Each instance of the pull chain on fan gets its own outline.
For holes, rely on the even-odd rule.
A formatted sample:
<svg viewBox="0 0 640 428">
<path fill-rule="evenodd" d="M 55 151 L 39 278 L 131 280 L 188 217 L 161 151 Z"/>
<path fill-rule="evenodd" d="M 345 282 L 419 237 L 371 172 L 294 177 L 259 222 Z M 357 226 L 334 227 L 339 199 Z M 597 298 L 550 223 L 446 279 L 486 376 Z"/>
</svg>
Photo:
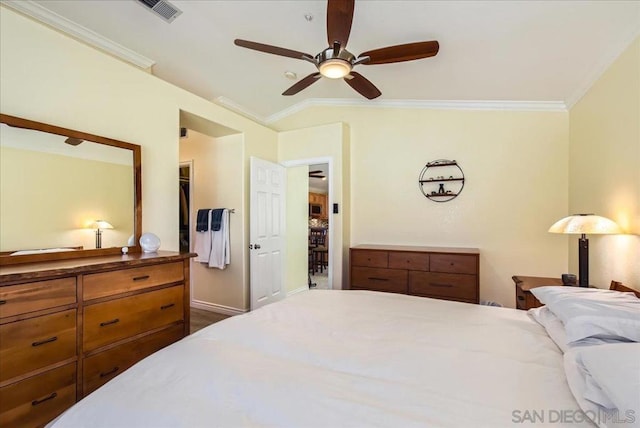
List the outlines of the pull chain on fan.
<svg viewBox="0 0 640 428">
<path fill-rule="evenodd" d="M 313 63 L 317 67 L 318 71 L 308 75 L 282 93 L 286 96 L 295 95 L 323 77 L 336 79 L 343 78 L 349 86 L 368 99 L 375 99 L 382 94 L 377 87 L 362 75 L 351 70 L 357 65 L 370 65 L 385 64 L 415 60 L 435 56 L 439 50 L 439 43 L 435 41 L 418 42 L 392 46 L 371 50 L 356 56 L 345 49 L 350 35 L 353 19 L 355 4 L 355 0 L 328 0 L 327 7 L 327 39 L 329 47 L 314 56 L 306 53 L 251 41 L 237 39 L 233 42 L 238 46 L 266 53 L 303 60 Z"/>
</svg>

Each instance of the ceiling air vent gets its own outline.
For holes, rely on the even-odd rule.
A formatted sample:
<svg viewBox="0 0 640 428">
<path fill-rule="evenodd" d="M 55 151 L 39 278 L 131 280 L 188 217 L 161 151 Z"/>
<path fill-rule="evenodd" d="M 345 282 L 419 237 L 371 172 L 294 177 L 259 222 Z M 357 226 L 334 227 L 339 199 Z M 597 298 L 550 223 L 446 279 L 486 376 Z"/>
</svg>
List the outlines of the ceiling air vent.
<svg viewBox="0 0 640 428">
<path fill-rule="evenodd" d="M 168 2 L 163 0 L 135 0 L 144 6 L 149 9 L 164 20 L 170 23 L 182 13 L 179 9 L 172 5 Z"/>
</svg>

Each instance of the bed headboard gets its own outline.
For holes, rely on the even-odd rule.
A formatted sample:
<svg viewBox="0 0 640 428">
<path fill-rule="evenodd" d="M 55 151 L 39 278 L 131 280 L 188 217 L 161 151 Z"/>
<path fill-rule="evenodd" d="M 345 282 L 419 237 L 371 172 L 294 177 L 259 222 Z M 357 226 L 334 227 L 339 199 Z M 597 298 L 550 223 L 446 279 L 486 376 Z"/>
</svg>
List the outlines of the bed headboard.
<svg viewBox="0 0 640 428">
<path fill-rule="evenodd" d="M 637 291 L 628 287 L 627 287 L 620 282 L 616 281 L 611 281 L 610 290 L 612 290 L 624 292 L 633 292 L 639 299 L 640 297 L 640 291 Z"/>
</svg>

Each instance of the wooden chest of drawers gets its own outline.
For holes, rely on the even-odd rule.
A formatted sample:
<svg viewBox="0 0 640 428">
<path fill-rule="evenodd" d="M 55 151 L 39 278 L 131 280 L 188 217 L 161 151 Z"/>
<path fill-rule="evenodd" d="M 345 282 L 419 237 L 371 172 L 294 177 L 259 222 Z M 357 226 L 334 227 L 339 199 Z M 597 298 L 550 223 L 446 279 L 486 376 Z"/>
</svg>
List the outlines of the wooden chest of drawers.
<svg viewBox="0 0 640 428">
<path fill-rule="evenodd" d="M 100 257 L 0 267 L 0 426 L 13 427 L 43 426 L 77 401 L 148 355 L 180 339 L 189 333 L 189 258 L 192 254 L 163 253 Z"/>
<path fill-rule="evenodd" d="M 472 303 L 479 303 L 479 253 L 477 249 L 371 245 L 363 245 L 350 248 L 350 288 L 399 293 Z"/>
</svg>

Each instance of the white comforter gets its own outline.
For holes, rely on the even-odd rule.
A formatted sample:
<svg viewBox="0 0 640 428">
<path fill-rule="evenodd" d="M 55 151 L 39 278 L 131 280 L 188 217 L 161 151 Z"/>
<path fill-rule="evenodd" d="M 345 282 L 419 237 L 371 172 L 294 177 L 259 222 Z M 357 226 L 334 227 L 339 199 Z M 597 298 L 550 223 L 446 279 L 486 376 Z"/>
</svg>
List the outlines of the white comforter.
<svg viewBox="0 0 640 428">
<path fill-rule="evenodd" d="M 310 290 L 245 315 L 234 317 L 211 326 L 145 359 L 74 406 L 53 423 L 53 427 L 215 427 L 266 426 L 301 427 L 439 427 L 564 426 L 568 416 L 580 412 L 565 380 L 562 354 L 543 329 L 522 311 L 375 292 Z M 586 422 L 569 426 L 593 426 Z"/>
</svg>

